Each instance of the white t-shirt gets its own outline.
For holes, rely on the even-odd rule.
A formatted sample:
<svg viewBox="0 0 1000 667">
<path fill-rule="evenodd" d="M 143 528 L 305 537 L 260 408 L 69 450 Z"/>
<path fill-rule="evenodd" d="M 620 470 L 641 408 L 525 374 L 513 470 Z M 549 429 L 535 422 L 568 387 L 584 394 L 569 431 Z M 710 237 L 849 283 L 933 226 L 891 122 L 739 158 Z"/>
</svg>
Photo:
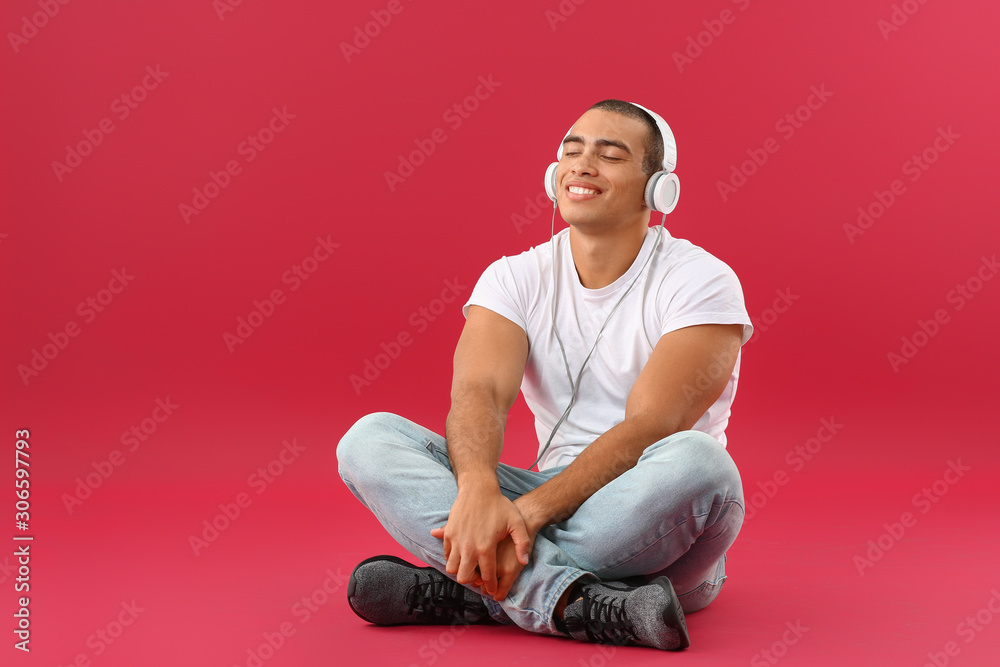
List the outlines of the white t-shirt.
<svg viewBox="0 0 1000 667">
<path fill-rule="evenodd" d="M 650 228 L 639 253 L 629 270 L 612 284 L 596 290 L 582 287 L 572 256 L 568 227 L 555 235 L 554 239 L 516 255 L 499 258 L 484 271 L 462 311 L 467 318 L 470 305 L 479 305 L 497 313 L 520 326 L 527 335 L 530 350 L 520 390 L 534 417 L 540 452 L 572 398 L 572 386 L 559 344 L 552 329 L 552 244 L 555 243 L 557 296 L 555 321 L 574 382 L 606 318 L 643 267 L 662 229 L 662 241 L 654 256 L 607 325 L 581 377 L 576 403 L 557 431 L 538 466 L 539 470 L 569 464 L 588 445 L 624 419 L 627 397 L 660 336 L 687 326 L 710 323 L 743 325 L 743 344 L 751 337 L 752 327 L 738 278 L 728 265 L 686 240 L 674 238 L 659 226 Z M 739 359 L 723 393 L 692 428 L 709 434 L 726 446 L 725 432 L 737 386 L 740 363 Z"/>
</svg>

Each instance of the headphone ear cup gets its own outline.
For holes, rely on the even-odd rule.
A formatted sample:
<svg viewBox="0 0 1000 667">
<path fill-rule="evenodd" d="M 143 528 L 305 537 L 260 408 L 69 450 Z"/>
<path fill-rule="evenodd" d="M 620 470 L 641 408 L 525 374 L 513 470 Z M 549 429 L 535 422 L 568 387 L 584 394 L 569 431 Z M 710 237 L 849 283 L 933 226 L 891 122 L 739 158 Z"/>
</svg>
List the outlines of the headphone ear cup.
<svg viewBox="0 0 1000 667">
<path fill-rule="evenodd" d="M 679 198 L 679 179 L 675 174 L 664 171 L 659 171 L 651 176 L 647 182 L 644 195 L 646 206 L 655 211 L 663 213 L 670 213 L 675 207 Z"/>
<path fill-rule="evenodd" d="M 559 163 L 557 162 L 553 162 L 547 168 L 545 176 L 545 189 L 547 194 L 551 201 L 556 202 L 557 198 L 556 169 Z"/>
</svg>

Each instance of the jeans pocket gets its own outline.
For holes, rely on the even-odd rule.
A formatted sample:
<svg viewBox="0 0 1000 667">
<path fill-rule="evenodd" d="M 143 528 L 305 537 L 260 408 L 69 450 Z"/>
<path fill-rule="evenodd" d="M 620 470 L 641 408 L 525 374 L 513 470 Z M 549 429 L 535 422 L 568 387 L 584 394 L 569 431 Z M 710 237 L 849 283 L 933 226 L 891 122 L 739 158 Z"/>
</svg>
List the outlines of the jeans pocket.
<svg viewBox="0 0 1000 667">
<path fill-rule="evenodd" d="M 443 465 L 451 469 L 450 460 L 447 451 L 437 446 L 433 440 L 428 438 L 423 446 L 433 458 Z"/>
</svg>

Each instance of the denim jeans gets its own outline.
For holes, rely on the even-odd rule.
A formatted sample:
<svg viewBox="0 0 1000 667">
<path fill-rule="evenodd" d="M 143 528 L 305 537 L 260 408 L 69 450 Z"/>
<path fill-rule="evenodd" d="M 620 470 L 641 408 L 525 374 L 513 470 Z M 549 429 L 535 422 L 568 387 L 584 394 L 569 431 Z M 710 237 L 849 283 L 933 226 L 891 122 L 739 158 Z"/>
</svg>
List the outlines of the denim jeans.
<svg viewBox="0 0 1000 667">
<path fill-rule="evenodd" d="M 639 577 L 638 582 L 664 575 L 670 579 L 686 614 L 703 608 L 716 598 L 725 579 L 726 552 L 736 538 L 744 518 L 743 488 L 737 467 L 724 447 L 712 437 L 699 431 L 682 431 L 647 446 L 636 465 L 596 492 L 568 519 L 539 530 L 530 559 L 503 602 L 498 603 L 488 596 L 483 597 L 493 619 L 539 633 L 559 634 L 552 617 L 559 597 L 575 582 Z M 339 473 L 346 485 L 405 549 L 446 575 L 442 540 L 430 536 L 430 530 L 444 525 L 458 493 L 443 437 L 396 414 L 381 412 L 362 416 L 340 440 L 337 450 Z M 564 470 L 564 466 L 535 473 L 500 463 L 497 474 L 502 494 L 513 501 Z"/>
</svg>

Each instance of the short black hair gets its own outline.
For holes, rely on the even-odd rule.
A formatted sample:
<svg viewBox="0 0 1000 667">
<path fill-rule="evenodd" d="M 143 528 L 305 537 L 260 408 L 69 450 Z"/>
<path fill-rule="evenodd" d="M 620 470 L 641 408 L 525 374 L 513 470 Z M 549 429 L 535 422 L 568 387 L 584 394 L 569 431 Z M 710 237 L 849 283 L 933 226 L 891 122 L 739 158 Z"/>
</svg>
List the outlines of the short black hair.
<svg viewBox="0 0 1000 667">
<path fill-rule="evenodd" d="M 647 126 L 648 132 L 644 146 L 644 156 L 642 169 L 647 177 L 662 169 L 664 148 L 663 139 L 655 120 L 649 113 L 631 103 L 616 99 L 606 99 L 595 104 L 589 109 L 598 109 L 615 113 L 644 122 Z"/>
</svg>

